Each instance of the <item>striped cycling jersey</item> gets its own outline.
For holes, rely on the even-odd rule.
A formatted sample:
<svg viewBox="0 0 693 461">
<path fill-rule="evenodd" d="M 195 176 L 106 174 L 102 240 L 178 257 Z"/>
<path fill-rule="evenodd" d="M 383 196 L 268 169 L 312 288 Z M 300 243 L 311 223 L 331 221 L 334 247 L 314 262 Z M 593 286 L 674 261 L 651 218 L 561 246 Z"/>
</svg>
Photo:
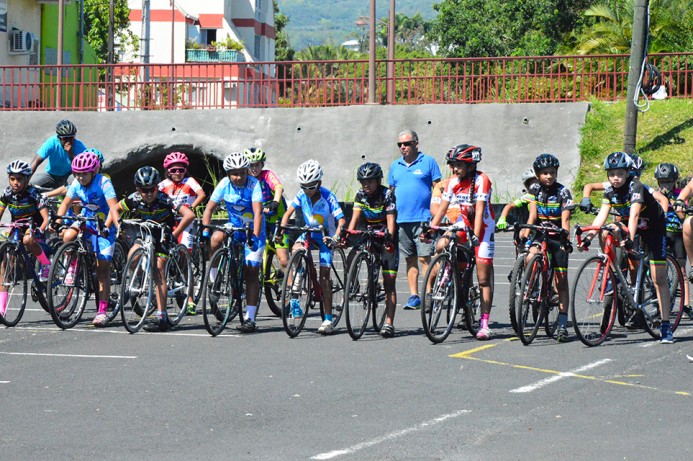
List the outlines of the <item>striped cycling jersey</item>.
<svg viewBox="0 0 693 461">
<path fill-rule="evenodd" d="M 359 190 L 355 196 L 354 205 L 354 210 L 361 210 L 362 221 L 364 225 L 360 227 L 370 226 L 373 228 L 377 228 L 386 226 L 386 216 L 390 214 L 396 214 L 396 206 L 395 197 L 390 189 L 380 184 L 377 190 L 372 196 L 368 196 L 363 190 Z"/>
<path fill-rule="evenodd" d="M 170 227 L 168 229 L 173 229 L 175 222 L 174 212 L 178 212 L 183 205 L 176 205 L 168 195 L 162 192 L 158 192 L 152 203 L 145 202 L 140 193 L 136 192 L 121 201 L 120 205 L 122 209 L 143 220 L 150 220 L 159 223 L 163 223 Z"/>
<path fill-rule="evenodd" d="M 538 222 L 547 221 L 561 226 L 562 212 L 567 209 L 571 209 L 574 205 L 570 191 L 560 183 L 555 182 L 553 185 L 547 187 L 537 183 L 533 184 L 529 190 L 529 201 L 536 204 L 537 210 Z"/>
<path fill-rule="evenodd" d="M 39 211 L 47 207 L 38 190 L 29 184 L 22 192 L 15 193 L 11 187 L 7 187 L 0 198 L 0 212 L 4 212 L 5 209 L 9 209 L 12 222 L 22 219 L 33 218 L 36 225 L 42 225 L 43 219 Z"/>
</svg>

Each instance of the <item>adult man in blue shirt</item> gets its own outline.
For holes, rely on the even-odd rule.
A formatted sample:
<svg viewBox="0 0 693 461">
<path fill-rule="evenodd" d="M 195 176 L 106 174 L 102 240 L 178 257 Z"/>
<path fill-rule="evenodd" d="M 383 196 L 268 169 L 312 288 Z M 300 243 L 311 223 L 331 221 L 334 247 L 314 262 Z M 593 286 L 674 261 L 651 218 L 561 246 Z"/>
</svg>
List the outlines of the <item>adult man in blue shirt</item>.
<svg viewBox="0 0 693 461">
<path fill-rule="evenodd" d="M 46 173 L 34 174 L 30 183 L 36 186 L 46 187 L 54 189 L 67 184 L 67 179 L 72 174 L 71 166 L 72 160 L 76 155 L 85 151 L 86 147 L 82 142 L 76 139 L 77 130 L 75 125 L 68 120 L 61 120 L 56 127 L 56 136 L 49 137 L 39 149 L 32 160 L 31 165 L 32 171 L 35 173 L 38 167 L 44 160 L 48 160 L 45 172 Z"/>
<path fill-rule="evenodd" d="M 432 193 L 432 187 L 440 181 L 441 173 L 437 164 L 432 157 L 418 151 L 418 136 L 414 131 L 406 130 L 399 134 L 397 144 L 403 157 L 394 161 L 390 167 L 388 178 L 388 183 L 395 194 L 398 212 L 397 217 L 399 245 L 400 251 L 405 257 L 407 269 L 407 280 L 411 295 L 403 309 L 419 309 L 421 305 L 421 300 L 418 293 L 419 262 L 424 273 L 427 269 L 434 251 L 434 244 L 422 242 L 419 237 L 422 233 L 422 224 L 430 221 L 431 215 L 429 210 Z"/>
</svg>

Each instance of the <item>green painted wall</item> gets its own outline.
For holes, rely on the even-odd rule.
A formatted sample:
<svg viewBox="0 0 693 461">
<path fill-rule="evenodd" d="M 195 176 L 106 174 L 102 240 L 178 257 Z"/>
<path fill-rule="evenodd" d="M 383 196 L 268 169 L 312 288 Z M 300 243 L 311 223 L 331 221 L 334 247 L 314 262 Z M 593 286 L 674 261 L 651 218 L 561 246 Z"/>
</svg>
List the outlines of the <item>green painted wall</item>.
<svg viewBox="0 0 693 461">
<path fill-rule="evenodd" d="M 73 1 L 64 6 L 63 37 L 63 64 L 80 64 L 79 59 L 79 45 L 80 39 L 79 35 L 80 25 L 80 1 Z M 41 42 L 41 64 L 55 64 L 57 59 L 56 55 L 58 38 L 58 6 L 45 4 L 42 7 Z M 84 45 L 84 64 L 97 64 L 95 52 L 85 40 Z"/>
</svg>

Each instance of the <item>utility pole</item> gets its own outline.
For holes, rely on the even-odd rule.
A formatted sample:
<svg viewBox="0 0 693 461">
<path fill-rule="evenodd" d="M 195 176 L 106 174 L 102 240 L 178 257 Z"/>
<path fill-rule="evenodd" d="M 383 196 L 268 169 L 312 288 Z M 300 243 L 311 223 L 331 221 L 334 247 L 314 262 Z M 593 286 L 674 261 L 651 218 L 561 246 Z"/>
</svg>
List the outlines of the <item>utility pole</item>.
<svg viewBox="0 0 693 461">
<path fill-rule="evenodd" d="M 395 68 L 394 64 L 395 52 L 395 21 L 396 17 L 395 12 L 395 0 L 391 0 L 389 14 L 388 29 L 387 72 L 386 80 L 387 78 L 387 104 L 393 104 L 395 95 L 394 88 L 395 90 L 394 80 Z"/>
<path fill-rule="evenodd" d="M 115 0 L 109 0 L 109 13 L 108 36 L 108 56 L 107 60 L 108 62 L 107 73 L 106 92 L 107 110 L 113 110 L 114 105 L 113 82 L 113 64 L 115 63 L 114 48 L 114 36 Z"/>
<path fill-rule="evenodd" d="M 648 32 L 648 10 L 649 0 L 636 0 L 635 5 L 634 12 L 629 71 L 626 107 L 624 146 L 624 152 L 629 153 L 634 153 L 636 145 L 638 110 L 636 102 L 638 87 L 644 56 L 647 51 L 646 47 Z"/>
<path fill-rule="evenodd" d="M 58 7 L 58 23 L 57 52 L 56 63 L 58 67 L 56 81 L 57 85 L 56 98 L 56 108 L 61 109 L 62 90 L 61 92 L 62 80 L 62 69 L 61 67 L 63 63 L 62 57 L 63 53 L 63 38 L 64 20 L 63 22 L 64 14 L 64 0 L 59 0 Z"/>
<path fill-rule="evenodd" d="M 369 66 L 368 89 L 368 97 L 367 104 L 376 104 L 376 36 L 376 32 L 375 28 L 376 20 L 375 16 L 376 14 L 376 0 L 370 0 L 369 37 Z"/>
</svg>

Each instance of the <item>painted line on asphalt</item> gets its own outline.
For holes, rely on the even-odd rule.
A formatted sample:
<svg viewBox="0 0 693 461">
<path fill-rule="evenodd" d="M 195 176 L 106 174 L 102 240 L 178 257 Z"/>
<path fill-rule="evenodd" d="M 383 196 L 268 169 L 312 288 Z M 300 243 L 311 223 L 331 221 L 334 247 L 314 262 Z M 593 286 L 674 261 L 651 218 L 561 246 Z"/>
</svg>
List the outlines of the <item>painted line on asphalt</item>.
<svg viewBox="0 0 693 461">
<path fill-rule="evenodd" d="M 456 412 L 442 415 L 438 417 L 418 424 L 414 426 L 379 437 L 342 449 L 319 454 L 312 457 L 309 459 L 322 460 L 332 459 L 341 456 L 354 453 L 363 449 L 368 448 L 381 443 L 400 438 L 413 432 L 424 430 L 450 419 L 456 418 L 464 414 L 470 413 L 470 410 L 460 410 Z"/>
<path fill-rule="evenodd" d="M 101 358 L 124 359 L 137 359 L 137 356 L 129 356 L 107 355 L 93 355 L 71 354 L 42 353 L 34 353 L 10 352 L 6 352 L 0 351 L 0 355 L 32 356 L 51 357 L 83 358 Z"/>
<path fill-rule="evenodd" d="M 677 336 L 680 335 L 685 336 L 689 333 L 693 332 L 693 329 L 689 328 L 687 328 L 683 329 L 677 328 L 675 332 Z M 647 348 L 655 346 L 660 345 L 660 344 L 659 340 L 654 340 L 653 338 L 653 341 L 648 342 L 644 344 L 640 345 L 640 347 L 645 348 Z"/>
<path fill-rule="evenodd" d="M 8 384 L 11 382 L 9 381 L 0 381 L 0 384 Z"/>
<path fill-rule="evenodd" d="M 583 366 L 568 372 L 559 372 L 554 376 L 541 380 L 536 383 L 510 390 L 511 393 L 529 393 L 553 383 L 569 377 L 574 377 L 578 373 L 592 369 L 612 361 L 611 359 L 604 359 Z"/>
<path fill-rule="evenodd" d="M 124 330 L 113 330 L 98 328 L 74 328 L 66 330 L 65 331 L 85 333 L 89 333 L 131 335 L 130 333 Z M 31 327 L 19 326 L 14 329 L 21 330 L 47 332 L 60 332 L 64 330 L 57 327 Z M 210 338 L 212 336 L 207 333 L 188 333 L 169 331 L 164 336 L 177 336 L 200 337 Z M 221 334 L 215 338 L 239 338 L 243 335 L 237 334 L 225 334 Z M 155 336 L 163 336 L 158 334 Z M 133 335 L 140 336 L 139 334 Z"/>
</svg>

